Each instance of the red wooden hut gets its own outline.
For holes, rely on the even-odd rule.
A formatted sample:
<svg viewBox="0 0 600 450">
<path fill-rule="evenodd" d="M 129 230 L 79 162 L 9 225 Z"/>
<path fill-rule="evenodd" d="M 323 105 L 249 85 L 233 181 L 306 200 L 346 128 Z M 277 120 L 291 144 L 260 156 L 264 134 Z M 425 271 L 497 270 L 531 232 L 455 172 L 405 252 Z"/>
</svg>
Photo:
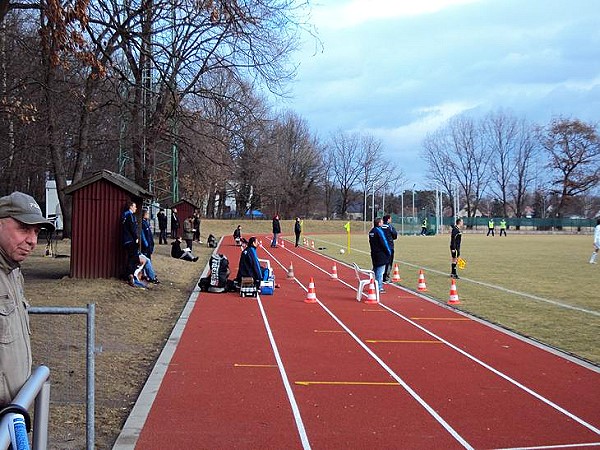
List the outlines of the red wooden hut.
<svg viewBox="0 0 600 450">
<path fill-rule="evenodd" d="M 148 199 L 152 197 L 151 193 L 125 177 L 119 174 L 107 170 L 103 170 L 65 188 L 65 194 L 72 195 L 72 234 L 70 272 L 70 276 L 76 278 L 119 278 L 123 276 L 126 270 L 126 255 L 121 243 L 122 238 L 121 217 L 129 201 L 137 202 L 139 213 L 144 199 Z"/>
<path fill-rule="evenodd" d="M 177 213 L 179 220 L 180 225 L 179 232 L 179 236 L 182 236 L 183 230 L 183 222 L 189 217 L 193 215 L 195 211 L 199 209 L 197 205 L 195 205 L 187 200 L 181 198 L 181 200 L 171 205 L 169 209 L 177 208 Z"/>
</svg>

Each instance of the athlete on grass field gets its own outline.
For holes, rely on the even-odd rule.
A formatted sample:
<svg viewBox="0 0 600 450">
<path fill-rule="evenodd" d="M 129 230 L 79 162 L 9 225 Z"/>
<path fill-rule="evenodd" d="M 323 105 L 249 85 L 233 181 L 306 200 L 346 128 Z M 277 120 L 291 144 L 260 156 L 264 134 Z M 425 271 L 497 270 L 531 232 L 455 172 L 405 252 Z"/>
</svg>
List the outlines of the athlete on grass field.
<svg viewBox="0 0 600 450">
<path fill-rule="evenodd" d="M 600 219 L 598 219 L 594 231 L 594 251 L 591 256 L 589 263 L 592 264 L 596 264 L 597 255 L 600 250 Z"/>
<path fill-rule="evenodd" d="M 460 229 L 462 225 L 462 218 L 457 218 L 455 223 L 452 227 L 450 244 L 451 256 L 452 260 L 451 267 L 451 272 L 450 277 L 456 279 L 460 279 L 456 271 L 458 258 L 460 257 L 460 253 L 461 239 L 462 235 Z"/>
</svg>

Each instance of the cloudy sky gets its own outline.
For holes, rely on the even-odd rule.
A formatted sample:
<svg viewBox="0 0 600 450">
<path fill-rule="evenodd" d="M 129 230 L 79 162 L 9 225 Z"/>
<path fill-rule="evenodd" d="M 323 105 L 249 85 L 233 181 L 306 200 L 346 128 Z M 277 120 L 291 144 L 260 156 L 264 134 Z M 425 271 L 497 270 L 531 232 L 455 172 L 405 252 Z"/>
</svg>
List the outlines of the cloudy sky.
<svg viewBox="0 0 600 450">
<path fill-rule="evenodd" d="M 325 141 L 336 130 L 357 131 L 371 134 L 382 141 L 386 157 L 397 162 L 406 175 L 407 187 L 427 187 L 425 162 L 420 158 L 422 140 L 427 133 L 434 130 L 455 114 L 471 111 L 477 118 L 488 112 L 503 109 L 541 124 L 556 116 L 574 117 L 595 123 L 600 117 L 600 1 L 590 0 L 313 0 L 311 21 L 317 28 L 323 47 L 315 52 L 315 43 L 307 37 L 305 46 L 295 56 L 295 62 L 299 64 L 298 77 L 291 87 L 293 98 L 278 102 L 277 107 L 293 110 L 306 120 L 314 133 Z"/>
</svg>

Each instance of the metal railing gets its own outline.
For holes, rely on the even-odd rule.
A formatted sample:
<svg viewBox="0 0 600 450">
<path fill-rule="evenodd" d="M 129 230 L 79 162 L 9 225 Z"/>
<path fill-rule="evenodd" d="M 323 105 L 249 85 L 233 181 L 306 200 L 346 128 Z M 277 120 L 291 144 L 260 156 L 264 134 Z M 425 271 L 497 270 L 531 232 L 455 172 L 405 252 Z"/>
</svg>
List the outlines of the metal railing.
<svg viewBox="0 0 600 450">
<path fill-rule="evenodd" d="M 44 314 L 61 315 L 84 314 L 87 316 L 86 329 L 86 450 L 93 450 L 95 441 L 95 304 L 88 304 L 86 308 L 80 307 L 32 307 L 28 310 L 30 314 Z"/>
<path fill-rule="evenodd" d="M 28 410 L 35 401 L 35 404 L 33 421 L 32 450 L 45 450 L 47 447 L 50 394 L 50 383 L 48 382 L 50 371 L 47 367 L 42 365 L 36 368 L 25 384 L 24 384 L 15 398 L 11 402 Z M 4 450 L 8 449 L 11 442 L 9 430 L 9 417 L 5 415 L 0 422 L 0 449 Z"/>
</svg>

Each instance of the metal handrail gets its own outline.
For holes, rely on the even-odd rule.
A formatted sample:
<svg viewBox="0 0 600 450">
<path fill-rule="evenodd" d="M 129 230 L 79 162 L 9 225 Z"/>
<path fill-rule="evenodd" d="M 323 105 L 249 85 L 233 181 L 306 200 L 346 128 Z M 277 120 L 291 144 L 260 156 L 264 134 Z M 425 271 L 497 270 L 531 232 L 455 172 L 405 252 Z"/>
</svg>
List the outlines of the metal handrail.
<svg viewBox="0 0 600 450">
<path fill-rule="evenodd" d="M 33 424 L 33 429 L 32 450 L 44 450 L 47 448 L 48 434 L 48 426 L 50 395 L 50 384 L 49 380 L 50 371 L 48 367 L 42 365 L 36 368 L 11 403 L 29 409 L 35 401 Z M 9 421 L 9 417 L 3 417 L 0 422 L 0 449 L 7 450 L 10 444 Z"/>
</svg>

